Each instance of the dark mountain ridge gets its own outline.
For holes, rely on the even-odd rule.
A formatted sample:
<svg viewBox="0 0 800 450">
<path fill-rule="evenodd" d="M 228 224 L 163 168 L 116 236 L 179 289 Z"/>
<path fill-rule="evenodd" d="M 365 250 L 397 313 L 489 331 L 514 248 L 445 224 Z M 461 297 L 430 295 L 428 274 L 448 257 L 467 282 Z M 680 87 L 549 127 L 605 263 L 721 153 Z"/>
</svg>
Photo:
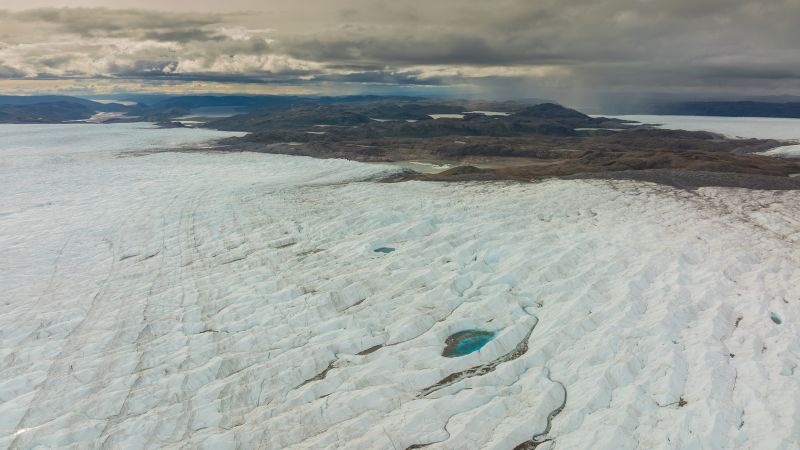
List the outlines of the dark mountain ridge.
<svg viewBox="0 0 800 450">
<path fill-rule="evenodd" d="M 87 106 L 80 103 L 67 101 L 58 101 L 44 103 L 0 105 L 0 123 L 13 123 L 17 124 L 32 123 L 60 123 L 68 121 L 75 121 L 88 119 L 95 114 L 95 110 Z"/>
<path fill-rule="evenodd" d="M 0 106 L 6 106 L 10 105 L 17 106 L 24 106 L 59 103 L 69 103 L 82 105 L 95 111 L 102 112 L 121 112 L 128 109 L 126 106 L 114 103 L 102 103 L 77 97 L 60 95 L 24 96 L 0 95 Z"/>
</svg>

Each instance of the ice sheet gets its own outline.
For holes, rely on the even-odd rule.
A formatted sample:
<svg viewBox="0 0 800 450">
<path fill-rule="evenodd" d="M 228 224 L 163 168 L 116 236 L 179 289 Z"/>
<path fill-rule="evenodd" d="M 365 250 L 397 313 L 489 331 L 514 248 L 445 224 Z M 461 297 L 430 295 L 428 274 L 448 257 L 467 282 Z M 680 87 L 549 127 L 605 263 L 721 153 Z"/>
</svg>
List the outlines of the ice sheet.
<svg viewBox="0 0 800 450">
<path fill-rule="evenodd" d="M 787 449 L 799 442 L 800 278 L 798 193 L 714 188 L 691 193 L 635 182 L 553 181 L 538 183 L 376 183 L 368 180 L 393 167 L 333 160 L 248 153 L 161 153 L 124 157 L 96 142 L 71 146 L 62 141 L 93 125 L 71 125 L 40 132 L 43 143 L 21 147 L 25 137 L 0 127 L 0 235 L 0 448 L 398 448 L 431 443 L 430 449 L 511 448 L 533 438 L 564 449 L 701 448 Z M 455 359 L 441 356 L 447 337 L 470 328 L 495 331 L 497 336 L 480 350 Z M 150 135 L 161 131 L 132 127 L 108 142 L 146 142 L 156 148 L 166 142 Z M 206 138 L 200 130 L 181 130 L 183 142 Z M 382 246 L 396 249 L 389 254 L 373 252 Z"/>
</svg>

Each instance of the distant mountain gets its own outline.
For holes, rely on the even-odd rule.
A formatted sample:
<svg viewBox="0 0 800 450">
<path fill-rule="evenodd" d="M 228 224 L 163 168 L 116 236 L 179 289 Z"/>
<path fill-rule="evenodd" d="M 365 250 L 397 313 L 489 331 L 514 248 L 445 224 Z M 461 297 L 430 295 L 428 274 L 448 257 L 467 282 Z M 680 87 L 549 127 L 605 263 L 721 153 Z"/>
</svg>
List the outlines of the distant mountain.
<svg viewBox="0 0 800 450">
<path fill-rule="evenodd" d="M 152 109 L 160 109 L 181 108 L 190 110 L 200 108 L 215 108 L 219 107 L 236 108 L 247 110 L 281 107 L 287 107 L 295 105 L 312 104 L 350 103 L 389 100 L 398 100 L 407 101 L 416 99 L 412 97 L 389 97 L 361 95 L 336 97 L 265 95 L 189 95 L 185 96 L 163 97 L 159 96 L 148 101 L 148 97 L 137 97 L 137 101 Z"/>
<path fill-rule="evenodd" d="M 800 102 L 790 102 L 782 103 L 747 101 L 710 101 L 708 102 L 686 102 L 657 106 L 654 110 L 655 114 L 678 115 L 720 116 L 731 117 L 760 117 L 783 118 L 800 118 Z"/>
<path fill-rule="evenodd" d="M 0 123 L 59 123 L 69 121 L 85 120 L 100 112 L 110 112 L 121 113 L 130 111 L 130 107 L 114 103 L 107 104 L 76 97 L 56 95 L 28 96 L 18 96 L 0 95 Z"/>
<path fill-rule="evenodd" d="M 546 133 L 572 133 L 571 127 L 596 126 L 599 122 L 580 112 L 552 103 L 546 103 L 532 106 L 528 103 L 467 100 L 438 100 L 415 97 L 360 95 L 335 97 L 317 96 L 239 95 L 191 95 L 179 96 L 145 95 L 120 98 L 124 101 L 135 101 L 135 105 L 127 106 L 117 103 L 102 103 L 76 97 L 47 95 L 43 96 L 0 96 L 0 121 L 15 123 L 31 122 L 48 123 L 85 119 L 99 112 L 123 112 L 125 117 L 115 117 L 113 121 L 139 120 L 166 124 L 179 117 L 192 116 L 211 118 L 228 117 L 212 121 L 214 126 L 231 130 L 255 131 L 295 129 L 319 125 L 338 126 L 370 125 L 374 120 L 382 121 L 423 122 L 432 121 L 432 115 L 443 114 L 467 115 L 465 122 L 449 123 L 440 121 L 435 124 L 411 126 L 387 125 L 383 128 L 402 128 L 403 133 L 426 135 L 454 132 L 502 134 L 520 132 L 534 128 Z M 485 118 L 480 111 L 501 112 L 516 124 L 516 130 L 502 130 L 511 122 Z M 561 120 L 556 124 L 543 122 Z M 42 105 L 53 105 L 52 110 Z"/>
<path fill-rule="evenodd" d="M 28 104 L 0 104 L 0 123 L 57 123 L 87 119 L 94 115 L 96 111 L 88 106 L 78 102 L 68 101 L 49 102 Z"/>
<path fill-rule="evenodd" d="M 155 108 L 163 109 L 176 108 L 184 108 L 188 109 L 216 107 L 236 107 L 249 108 L 260 107 L 277 104 L 290 104 L 296 102 L 296 97 L 290 96 L 251 96 L 229 95 L 222 96 L 206 95 L 200 96 L 186 96 L 174 97 L 161 100 L 154 103 L 148 106 Z"/>
<path fill-rule="evenodd" d="M 575 119 L 586 120 L 591 118 L 589 116 L 578 111 L 553 103 L 544 103 L 531 106 L 516 112 L 514 116 L 553 119 Z"/>
<path fill-rule="evenodd" d="M 123 105 L 113 103 L 105 104 L 77 97 L 57 95 L 27 96 L 20 96 L 0 95 L 0 107 L 9 105 L 22 106 L 47 104 L 62 103 L 69 103 L 81 105 L 98 112 L 119 112 L 126 111 L 128 108 Z"/>
</svg>

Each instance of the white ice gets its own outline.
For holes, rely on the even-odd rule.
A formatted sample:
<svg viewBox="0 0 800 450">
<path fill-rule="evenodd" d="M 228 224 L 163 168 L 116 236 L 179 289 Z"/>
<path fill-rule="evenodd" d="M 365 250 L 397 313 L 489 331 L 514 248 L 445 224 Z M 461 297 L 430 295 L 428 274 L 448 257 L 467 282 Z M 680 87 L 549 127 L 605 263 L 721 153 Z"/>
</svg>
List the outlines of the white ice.
<svg viewBox="0 0 800 450">
<path fill-rule="evenodd" d="M 103 104 L 117 104 L 125 106 L 133 106 L 137 105 L 137 102 L 114 99 L 92 99 L 92 101 Z"/>
<path fill-rule="evenodd" d="M 465 115 L 466 114 L 448 113 L 444 113 L 440 114 L 429 114 L 429 116 L 433 119 L 463 119 Z"/>
<path fill-rule="evenodd" d="M 762 153 L 762 154 L 770 156 L 784 157 L 789 158 L 800 158 L 800 145 L 790 145 L 788 146 L 783 146 L 771 149 L 767 151 Z"/>
<path fill-rule="evenodd" d="M 512 114 L 508 112 L 492 111 L 486 111 L 478 110 L 476 111 L 468 111 L 463 113 L 466 114 L 479 114 L 487 116 L 508 116 Z"/>
<path fill-rule="evenodd" d="M 466 111 L 462 113 L 448 113 L 432 114 L 428 115 L 433 119 L 462 119 L 468 114 L 478 114 L 490 117 L 495 117 L 508 116 L 512 114 L 507 112 L 491 111 Z"/>
<path fill-rule="evenodd" d="M 130 153 L 138 146 L 151 149 L 221 136 L 205 130 L 155 130 L 133 125 L 0 126 L 0 448 L 304 448 L 402 449 L 423 443 L 439 449 L 511 448 L 545 431 L 549 417 L 563 405 L 539 449 L 788 449 L 800 442 L 800 287 L 800 199 L 798 193 L 711 188 L 690 192 L 636 182 L 552 180 L 538 183 L 377 183 L 372 178 L 395 167 L 250 153 Z M 471 327 L 497 331 L 497 337 L 479 351 L 458 359 L 440 356 L 448 335 Z M 495 370 L 451 376 L 481 365 Z M 381 245 L 397 249 L 388 255 L 373 252 Z"/>
</svg>

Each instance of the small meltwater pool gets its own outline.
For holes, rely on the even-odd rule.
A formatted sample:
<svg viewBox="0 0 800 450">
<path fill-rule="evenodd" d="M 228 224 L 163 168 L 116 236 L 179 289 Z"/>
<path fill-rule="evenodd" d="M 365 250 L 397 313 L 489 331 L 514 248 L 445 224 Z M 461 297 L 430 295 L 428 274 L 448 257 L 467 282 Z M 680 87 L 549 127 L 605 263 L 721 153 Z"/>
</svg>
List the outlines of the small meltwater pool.
<svg viewBox="0 0 800 450">
<path fill-rule="evenodd" d="M 464 356 L 479 350 L 495 337 L 495 333 L 490 331 L 482 330 L 465 330 L 456 333 L 448 337 L 445 342 L 446 346 L 443 351 L 442 355 L 446 357 L 457 357 Z"/>
</svg>

